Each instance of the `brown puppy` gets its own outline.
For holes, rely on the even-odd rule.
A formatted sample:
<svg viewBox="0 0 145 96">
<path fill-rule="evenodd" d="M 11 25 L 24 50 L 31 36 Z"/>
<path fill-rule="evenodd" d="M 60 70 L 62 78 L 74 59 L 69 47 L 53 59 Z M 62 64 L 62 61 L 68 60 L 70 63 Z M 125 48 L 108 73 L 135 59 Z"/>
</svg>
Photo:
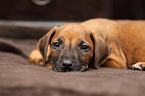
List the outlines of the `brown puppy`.
<svg viewBox="0 0 145 96">
<path fill-rule="evenodd" d="M 105 19 L 91 19 L 80 24 L 74 23 L 67 24 L 60 27 L 59 28 L 55 27 L 51 30 L 44 36 L 40 39 L 38 43 L 38 47 L 39 51 L 37 49 L 33 51 L 30 55 L 29 60 L 29 62 L 36 64 L 42 65 L 44 64 L 56 71 L 83 71 L 87 69 L 89 64 L 92 65 L 97 68 L 101 66 L 126 69 L 131 67 L 133 69 L 145 70 L 145 46 L 144 48 L 145 43 L 145 24 L 141 21 L 116 21 Z"/>
</svg>

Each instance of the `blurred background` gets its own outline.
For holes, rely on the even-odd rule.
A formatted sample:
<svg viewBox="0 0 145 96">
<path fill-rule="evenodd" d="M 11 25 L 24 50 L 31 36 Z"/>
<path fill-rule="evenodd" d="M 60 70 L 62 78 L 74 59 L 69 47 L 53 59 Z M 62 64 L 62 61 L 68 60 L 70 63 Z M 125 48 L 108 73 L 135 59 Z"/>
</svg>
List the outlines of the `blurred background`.
<svg viewBox="0 0 145 96">
<path fill-rule="evenodd" d="M 72 20 L 80 21 L 92 18 L 101 17 L 103 17 L 113 19 L 145 19 L 145 0 L 0 0 L 0 20 L 31 20 L 49 21 L 53 20 L 66 21 L 74 21 Z"/>
</svg>

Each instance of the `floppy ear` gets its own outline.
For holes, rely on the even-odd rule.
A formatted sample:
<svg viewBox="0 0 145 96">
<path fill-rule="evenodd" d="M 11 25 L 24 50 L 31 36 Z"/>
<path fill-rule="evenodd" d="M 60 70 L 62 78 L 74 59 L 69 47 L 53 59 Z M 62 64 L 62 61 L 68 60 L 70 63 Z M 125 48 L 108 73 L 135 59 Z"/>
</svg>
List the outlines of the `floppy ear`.
<svg viewBox="0 0 145 96">
<path fill-rule="evenodd" d="M 90 35 L 93 42 L 93 51 L 94 65 L 95 68 L 99 68 L 99 66 L 103 64 L 107 59 L 111 52 L 111 49 L 102 37 L 96 34 L 92 33 L 90 34 L 92 35 Z"/>
<path fill-rule="evenodd" d="M 43 57 L 44 61 L 44 65 L 45 65 L 47 56 L 47 54 L 49 58 L 50 56 L 49 57 L 50 53 L 47 53 L 48 49 L 49 49 L 50 51 L 50 45 L 48 44 L 50 44 L 52 39 L 55 34 L 57 27 L 55 26 L 54 28 L 49 31 L 49 32 L 39 39 L 38 44 L 37 42 L 37 46 L 40 52 Z M 48 47 L 49 47 L 49 48 L 48 48 Z"/>
</svg>

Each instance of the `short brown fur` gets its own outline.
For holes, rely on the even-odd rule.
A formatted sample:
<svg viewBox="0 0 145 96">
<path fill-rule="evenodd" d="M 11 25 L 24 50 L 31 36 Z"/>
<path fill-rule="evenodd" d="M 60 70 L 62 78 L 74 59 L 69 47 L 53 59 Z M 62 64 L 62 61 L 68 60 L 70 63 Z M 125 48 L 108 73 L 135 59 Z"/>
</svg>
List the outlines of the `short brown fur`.
<svg viewBox="0 0 145 96">
<path fill-rule="evenodd" d="M 94 35 L 96 40 L 97 39 L 99 38 L 100 41 L 104 40 L 103 43 L 99 43 L 104 45 L 105 44 L 104 42 L 105 40 L 106 44 L 110 46 L 111 50 L 112 50 L 110 55 L 108 54 L 109 56 L 105 62 L 101 63 L 94 67 L 98 68 L 99 66 L 116 68 L 127 69 L 131 67 L 132 65 L 137 63 L 137 64 L 139 67 L 138 62 L 143 62 L 140 64 L 143 64 L 145 66 L 145 42 L 145 23 L 142 21 L 118 21 L 106 19 L 102 19 L 101 18 L 97 19 L 93 19 L 83 22 L 80 24 L 72 23 L 64 25 L 63 26 L 56 29 L 57 30 L 61 30 L 61 33 L 57 34 L 53 37 L 53 39 L 57 38 L 60 34 L 66 35 L 64 36 L 67 38 L 72 38 L 72 41 L 76 40 L 78 38 L 74 38 L 77 36 L 81 36 L 84 38 L 86 34 L 83 33 L 83 31 L 87 31 L 87 35 L 92 34 Z M 42 64 L 44 60 L 43 61 L 43 57 L 39 54 L 38 56 L 38 50 L 34 50 L 30 55 L 29 60 L 32 63 L 38 64 Z M 90 46 L 94 46 L 92 41 L 90 39 L 86 38 L 85 38 L 87 42 L 88 42 L 92 45 Z M 92 51 L 90 56 L 94 56 Z M 68 33 L 71 32 L 72 32 L 73 29 L 75 31 L 72 33 Z M 48 53 L 50 53 L 49 51 L 47 54 L 47 59 L 48 57 Z M 75 25 L 74 26 L 76 27 L 69 27 L 71 26 Z M 111 51 L 109 50 L 107 51 L 103 51 L 106 52 Z M 63 31 L 67 33 L 64 34 Z M 49 46 L 48 49 L 50 52 Z M 35 54 L 37 54 L 36 58 L 35 55 Z M 101 45 L 97 45 L 95 46 L 99 46 Z M 38 61 L 38 57 L 39 55 L 39 59 Z M 75 41 L 74 44 L 72 45 L 75 45 Z M 99 55 L 102 54 L 101 52 Z M 68 32 L 66 32 L 67 29 Z M 100 37 L 95 37 L 98 36 Z M 99 47 L 94 47 L 97 48 Z M 94 57 L 97 58 L 99 57 Z"/>
</svg>

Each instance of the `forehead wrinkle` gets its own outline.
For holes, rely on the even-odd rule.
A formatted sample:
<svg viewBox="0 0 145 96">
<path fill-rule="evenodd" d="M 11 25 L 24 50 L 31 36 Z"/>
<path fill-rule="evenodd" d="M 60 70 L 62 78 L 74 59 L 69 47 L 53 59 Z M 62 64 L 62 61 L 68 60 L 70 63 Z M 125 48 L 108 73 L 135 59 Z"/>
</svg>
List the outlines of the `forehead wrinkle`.
<svg viewBox="0 0 145 96">
<path fill-rule="evenodd" d="M 85 31 L 83 30 L 78 29 L 80 28 L 75 28 L 72 27 L 68 28 L 64 28 L 66 29 L 61 32 L 60 31 L 60 35 L 64 37 L 64 39 L 73 40 L 71 39 L 83 38 L 85 33 Z"/>
<path fill-rule="evenodd" d="M 66 42 L 68 46 L 68 44 L 73 45 L 70 43 L 80 43 L 78 42 L 81 38 L 83 40 L 84 39 L 85 41 L 85 38 L 87 42 L 89 40 L 87 40 L 89 35 L 87 34 L 89 33 L 87 33 L 85 28 L 79 24 L 73 23 L 70 24 L 67 24 L 60 27 L 59 27 L 58 31 L 59 29 L 59 36 L 62 36 L 65 42 L 65 44 Z"/>
<path fill-rule="evenodd" d="M 69 48 L 70 49 L 72 47 L 74 47 L 72 46 L 77 44 L 79 40 L 82 36 L 79 35 L 75 32 L 66 32 L 62 34 L 63 37 L 66 44 Z"/>
</svg>

